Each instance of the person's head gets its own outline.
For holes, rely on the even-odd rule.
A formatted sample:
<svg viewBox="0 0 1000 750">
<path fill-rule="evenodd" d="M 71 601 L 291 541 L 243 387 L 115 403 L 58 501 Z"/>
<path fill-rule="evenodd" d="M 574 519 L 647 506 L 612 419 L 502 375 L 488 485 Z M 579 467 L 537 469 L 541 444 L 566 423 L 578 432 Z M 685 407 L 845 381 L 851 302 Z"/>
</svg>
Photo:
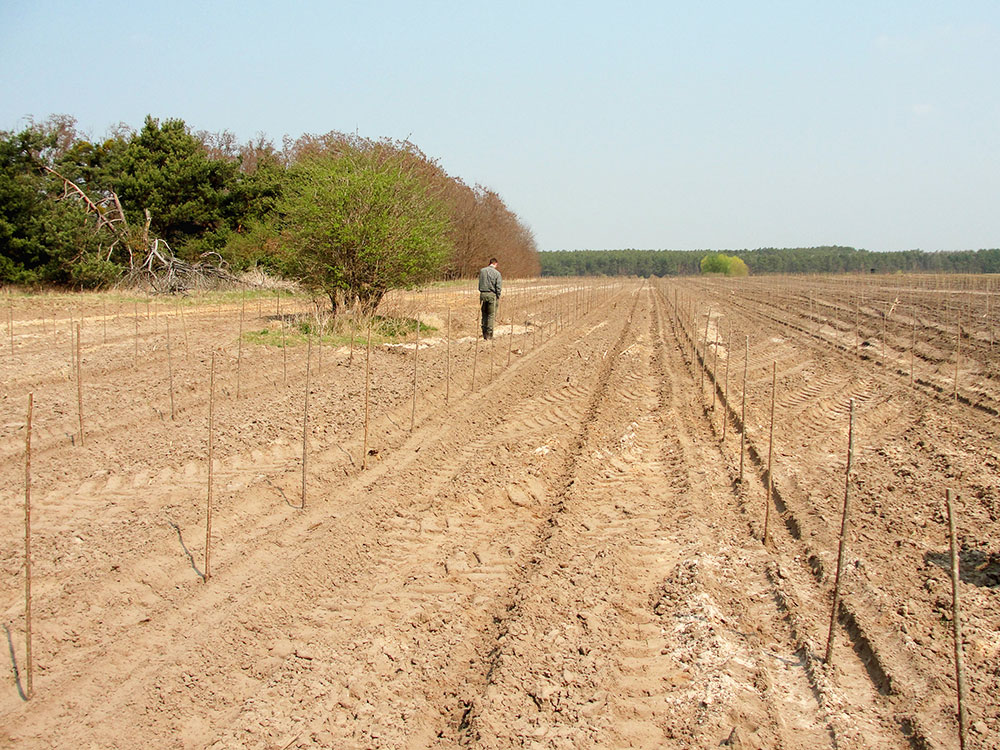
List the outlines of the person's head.
<svg viewBox="0 0 1000 750">
<path fill-rule="evenodd" d="M 498 263 L 498 260 L 494 257 L 489 259 L 489 265 L 496 267 Z"/>
</svg>

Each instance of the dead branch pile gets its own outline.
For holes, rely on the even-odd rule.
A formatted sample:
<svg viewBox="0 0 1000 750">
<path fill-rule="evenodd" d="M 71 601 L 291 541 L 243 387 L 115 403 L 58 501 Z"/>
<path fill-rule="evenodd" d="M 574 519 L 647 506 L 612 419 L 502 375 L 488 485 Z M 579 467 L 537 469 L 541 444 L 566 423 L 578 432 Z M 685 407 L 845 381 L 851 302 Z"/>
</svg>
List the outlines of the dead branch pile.
<svg viewBox="0 0 1000 750">
<path fill-rule="evenodd" d="M 145 211 L 146 222 L 141 230 L 135 231 L 130 227 L 118 196 L 115 192 L 95 201 L 78 185 L 47 165 L 44 170 L 63 181 L 63 192 L 61 199 L 77 200 L 84 208 L 88 216 L 96 217 L 95 231 L 104 234 L 110 240 L 106 247 L 102 242 L 100 254 L 103 261 L 110 261 L 118 249 L 122 261 L 127 254 L 128 265 L 116 287 L 147 287 L 156 293 L 172 293 L 194 288 L 217 286 L 220 281 L 236 284 L 241 283 L 229 270 L 221 255 L 214 252 L 203 253 L 197 262 L 187 262 L 177 257 L 164 239 L 150 237 L 149 231 L 152 219 L 149 209 Z"/>
<path fill-rule="evenodd" d="M 197 288 L 217 286 L 219 281 L 237 284 L 241 282 L 229 271 L 226 263 L 218 253 L 208 252 L 201 255 L 199 262 L 189 263 L 176 257 L 164 240 L 154 238 L 145 257 L 141 262 L 132 264 L 130 269 L 124 274 L 118 286 L 132 287 L 148 285 L 155 293 L 172 293 Z"/>
</svg>

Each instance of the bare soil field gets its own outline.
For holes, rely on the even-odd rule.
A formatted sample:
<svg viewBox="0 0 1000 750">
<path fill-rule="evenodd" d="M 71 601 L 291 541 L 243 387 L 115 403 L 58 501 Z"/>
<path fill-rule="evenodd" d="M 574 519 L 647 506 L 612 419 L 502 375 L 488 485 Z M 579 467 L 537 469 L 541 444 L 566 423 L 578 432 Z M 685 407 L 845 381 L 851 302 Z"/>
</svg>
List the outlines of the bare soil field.
<svg viewBox="0 0 1000 750">
<path fill-rule="evenodd" d="M 142 301 L 107 295 L 12 297 L 0 357 L 0 524 L 3 584 L 0 595 L 8 658 L 0 701 L 0 747 L 274 748 L 947 748 L 959 746 L 946 488 L 956 490 L 969 747 L 1000 748 L 1000 454 L 995 279 L 915 277 L 622 280 L 546 280 L 508 284 L 493 342 L 476 340 L 476 294 L 455 286 L 391 295 L 380 313 L 421 319 L 437 329 L 403 346 L 358 347 L 275 337 L 316 314 L 307 299 L 224 296 Z M 26 700 L 25 440 L 28 393 L 33 394 L 31 477 L 32 689 Z M 855 413 L 850 519 L 831 658 L 826 659 L 845 483 L 850 403 Z M 211 468 L 208 461 L 212 357 L 215 361 Z M 80 358 L 71 344 L 78 323 Z"/>
</svg>

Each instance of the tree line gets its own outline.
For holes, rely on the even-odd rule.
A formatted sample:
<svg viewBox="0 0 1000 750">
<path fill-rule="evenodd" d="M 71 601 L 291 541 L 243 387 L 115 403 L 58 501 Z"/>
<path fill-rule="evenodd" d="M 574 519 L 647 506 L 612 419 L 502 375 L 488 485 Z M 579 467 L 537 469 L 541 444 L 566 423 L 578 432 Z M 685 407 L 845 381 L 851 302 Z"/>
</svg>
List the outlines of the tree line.
<svg viewBox="0 0 1000 750">
<path fill-rule="evenodd" d="M 143 273 L 179 280 L 193 269 L 212 267 L 237 272 L 253 266 L 300 279 L 338 304 L 357 299 L 372 305 L 389 287 L 473 276 L 492 254 L 503 258 L 507 276 L 539 276 L 540 267 L 533 233 L 494 190 L 453 177 L 410 141 L 377 140 L 336 132 L 285 137 L 280 145 L 263 136 L 242 143 L 230 132 L 193 131 L 183 120 L 147 118 L 139 131 L 120 125 L 101 140 L 92 141 L 79 134 L 74 118 L 59 114 L 16 131 L 0 131 L 0 282 L 27 285 L 60 285 L 81 288 L 106 286 Z"/>
<path fill-rule="evenodd" d="M 753 273 L 883 273 L 906 272 L 968 273 L 1000 273 L 1000 249 L 987 249 L 947 252 L 929 252 L 918 250 L 898 252 L 883 252 L 837 246 L 806 248 L 763 248 L 751 250 L 728 251 L 723 257 L 738 259 Z M 704 272 L 727 272 L 720 266 L 719 253 L 707 251 L 644 250 L 626 249 L 622 250 L 598 250 L 552 251 L 539 253 L 542 276 L 626 275 L 643 277 L 679 275 L 694 275 Z"/>
</svg>

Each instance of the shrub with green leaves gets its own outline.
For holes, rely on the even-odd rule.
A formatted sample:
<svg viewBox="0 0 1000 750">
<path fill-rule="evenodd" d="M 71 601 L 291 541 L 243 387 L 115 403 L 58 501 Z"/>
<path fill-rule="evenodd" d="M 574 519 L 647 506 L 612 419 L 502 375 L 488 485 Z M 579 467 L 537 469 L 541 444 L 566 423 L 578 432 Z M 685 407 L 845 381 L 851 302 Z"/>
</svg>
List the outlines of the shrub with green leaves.
<svg viewBox="0 0 1000 750">
<path fill-rule="evenodd" d="M 328 296 L 336 313 L 339 301 L 358 299 L 366 310 L 373 311 L 387 290 L 424 283 L 437 277 L 451 250 L 448 209 L 398 152 L 369 143 L 345 146 L 340 152 L 306 159 L 291 169 L 279 203 L 283 238 L 292 255 L 292 264 L 303 284 Z"/>
<path fill-rule="evenodd" d="M 735 256 L 729 256 L 722 253 L 712 253 L 702 258 L 700 264 L 702 274 L 717 274 L 729 276 L 747 276 L 749 272 L 747 265 L 743 260 Z"/>
</svg>

